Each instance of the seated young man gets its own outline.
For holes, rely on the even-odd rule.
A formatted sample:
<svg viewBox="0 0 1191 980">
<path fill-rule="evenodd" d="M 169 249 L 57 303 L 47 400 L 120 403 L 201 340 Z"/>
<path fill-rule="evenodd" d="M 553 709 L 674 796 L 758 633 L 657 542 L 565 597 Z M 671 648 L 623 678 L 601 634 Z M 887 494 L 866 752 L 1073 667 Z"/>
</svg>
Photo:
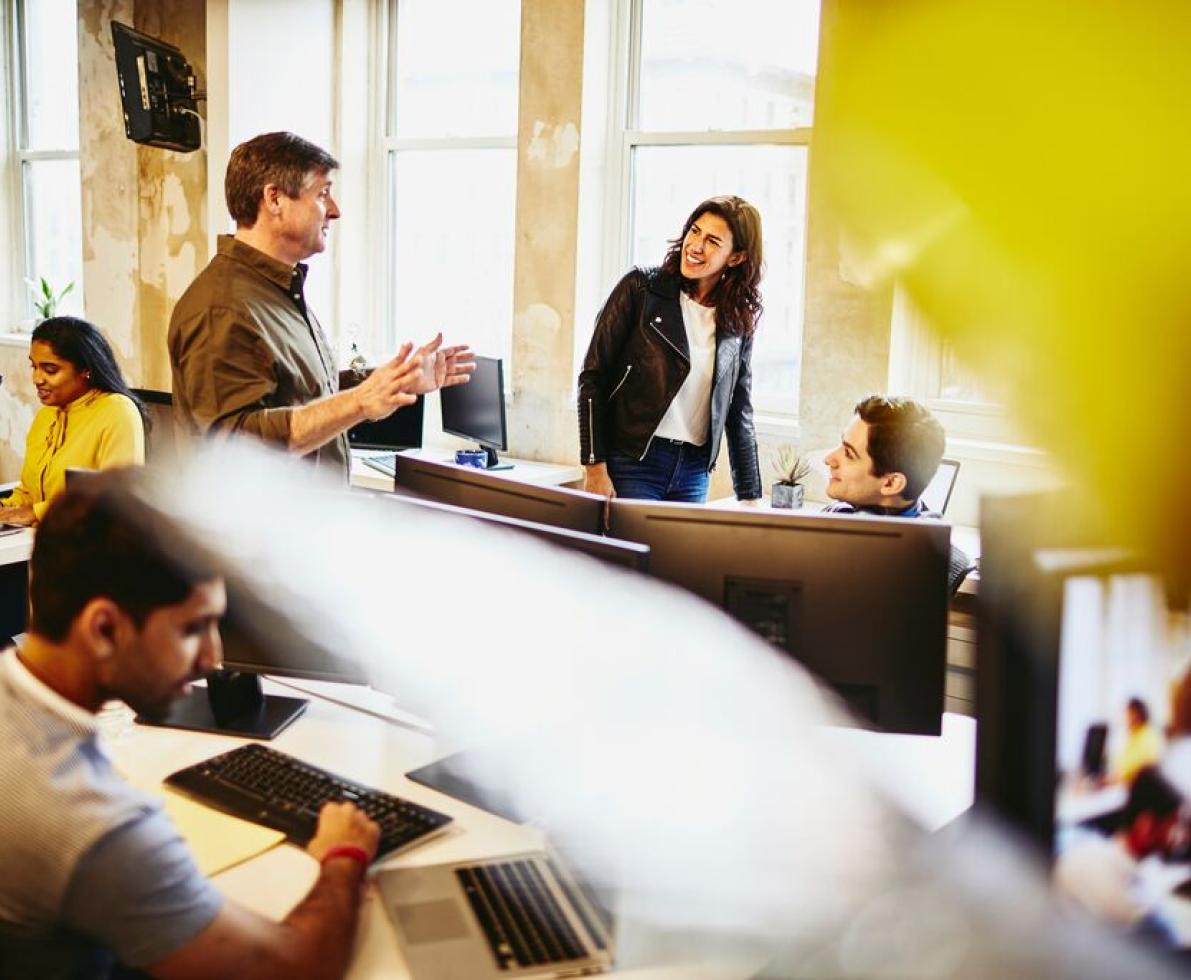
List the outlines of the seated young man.
<svg viewBox="0 0 1191 980">
<path fill-rule="evenodd" d="M 222 653 L 218 625 L 226 604 L 224 582 L 209 570 L 182 567 L 164 555 L 171 543 L 154 540 L 144 520 L 130 518 L 131 497 L 118 495 L 127 474 L 115 473 L 71 490 L 50 506 L 40 526 L 31 560 L 31 626 L 21 648 L 0 653 L 0 894 L 0 975 L 7 977 L 106 977 L 114 959 L 157 977 L 326 977 L 342 975 L 352 946 L 366 865 L 375 853 L 379 828 L 350 803 L 326 805 L 307 851 L 322 867 L 312 890 L 279 925 L 226 900 L 202 874 L 159 802 L 134 789 L 115 773 L 97 740 L 96 714 L 105 701 L 119 698 L 143 714 L 160 717 L 196 678 L 220 665 Z"/>
<path fill-rule="evenodd" d="M 861 512 L 903 517 L 938 516 L 924 510 L 919 498 L 936 472 L 944 451 L 945 434 L 941 425 L 926 408 L 910 398 L 872 395 L 855 406 L 854 416 L 842 435 L 841 445 L 825 457 L 830 472 L 826 492 L 835 502 L 824 509 L 829 512 L 846 513 Z"/>
</svg>

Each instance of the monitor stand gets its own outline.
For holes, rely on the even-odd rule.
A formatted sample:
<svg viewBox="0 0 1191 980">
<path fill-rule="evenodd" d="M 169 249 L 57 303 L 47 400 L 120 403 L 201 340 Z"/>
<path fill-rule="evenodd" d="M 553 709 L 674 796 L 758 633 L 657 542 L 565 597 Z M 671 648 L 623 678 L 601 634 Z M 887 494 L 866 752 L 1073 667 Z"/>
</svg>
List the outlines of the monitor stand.
<svg viewBox="0 0 1191 980">
<path fill-rule="evenodd" d="M 286 728 L 304 712 L 308 704 L 308 700 L 275 695 L 265 695 L 261 689 L 259 676 L 255 674 L 220 670 L 208 676 L 206 688 L 194 687 L 187 696 L 175 702 L 167 716 L 159 720 L 136 716 L 139 724 L 261 739 L 272 739 Z"/>
<path fill-rule="evenodd" d="M 487 456 L 486 468 L 489 470 L 508 470 L 514 468 L 514 464 L 500 461 L 497 449 L 482 445 L 477 447 L 480 450 L 486 452 Z"/>
</svg>

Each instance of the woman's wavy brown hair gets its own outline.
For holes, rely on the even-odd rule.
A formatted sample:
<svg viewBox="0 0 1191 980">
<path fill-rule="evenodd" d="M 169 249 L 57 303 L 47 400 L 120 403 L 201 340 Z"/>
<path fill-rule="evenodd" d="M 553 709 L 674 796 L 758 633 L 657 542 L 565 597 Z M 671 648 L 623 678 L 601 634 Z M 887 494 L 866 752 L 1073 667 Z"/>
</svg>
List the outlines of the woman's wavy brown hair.
<svg viewBox="0 0 1191 980">
<path fill-rule="evenodd" d="M 707 199 L 692 211 L 677 238 L 671 241 L 662 265 L 663 270 L 680 278 L 683 291 L 690 293 L 694 282 L 681 276 L 680 265 L 683 240 L 693 224 L 704 214 L 711 213 L 723 219 L 729 225 L 733 241 L 733 254 L 743 252 L 746 258 L 736 266 L 726 267 L 708 297 L 715 307 L 717 329 L 742 336 L 752 336 L 763 309 L 758 286 L 764 270 L 762 248 L 761 218 L 757 209 L 743 199 L 735 196 L 721 196 Z"/>
</svg>

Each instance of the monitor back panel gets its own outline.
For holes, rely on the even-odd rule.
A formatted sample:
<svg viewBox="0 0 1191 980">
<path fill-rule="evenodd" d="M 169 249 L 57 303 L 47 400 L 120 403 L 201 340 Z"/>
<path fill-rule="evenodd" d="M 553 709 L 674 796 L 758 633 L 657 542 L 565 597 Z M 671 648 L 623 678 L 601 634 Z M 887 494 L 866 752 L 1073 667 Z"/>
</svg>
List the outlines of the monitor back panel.
<svg viewBox="0 0 1191 980">
<path fill-rule="evenodd" d="M 399 493 L 412 494 L 443 503 L 532 522 L 593 534 L 601 533 L 605 499 L 599 495 L 558 487 L 537 486 L 504 476 L 450 463 L 399 456 L 396 465 L 395 488 Z"/>
<path fill-rule="evenodd" d="M 648 572 L 649 547 L 637 543 L 563 528 L 442 503 L 424 498 L 389 494 L 385 496 L 396 505 L 427 509 L 518 531 L 545 541 L 560 548 L 585 554 L 610 565 L 644 574 Z"/>
<path fill-rule="evenodd" d="M 717 510 L 698 506 L 613 500 L 610 534 L 650 545 L 650 573 L 717 604 L 830 684 L 857 714 L 888 730 L 938 735 L 944 698 L 949 526 L 933 521 Z"/>
</svg>

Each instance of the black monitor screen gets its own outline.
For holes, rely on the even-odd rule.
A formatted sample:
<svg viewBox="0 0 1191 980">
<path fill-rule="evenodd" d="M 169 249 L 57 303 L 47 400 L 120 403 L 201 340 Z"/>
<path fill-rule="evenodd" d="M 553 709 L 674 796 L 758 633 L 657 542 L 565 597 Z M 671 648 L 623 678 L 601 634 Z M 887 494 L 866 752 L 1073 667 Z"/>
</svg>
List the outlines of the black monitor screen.
<svg viewBox="0 0 1191 980">
<path fill-rule="evenodd" d="M 491 449 L 506 450 L 507 444 L 503 384 L 503 368 L 501 359 L 476 356 L 476 369 L 469 383 L 442 389 L 441 396 L 442 426 L 445 432 L 471 440 Z"/>
<path fill-rule="evenodd" d="M 418 395 L 416 403 L 398 409 L 384 419 L 359 423 L 348 431 L 349 444 L 354 448 L 397 450 L 422 447 L 423 436 L 424 396 Z"/>
</svg>

